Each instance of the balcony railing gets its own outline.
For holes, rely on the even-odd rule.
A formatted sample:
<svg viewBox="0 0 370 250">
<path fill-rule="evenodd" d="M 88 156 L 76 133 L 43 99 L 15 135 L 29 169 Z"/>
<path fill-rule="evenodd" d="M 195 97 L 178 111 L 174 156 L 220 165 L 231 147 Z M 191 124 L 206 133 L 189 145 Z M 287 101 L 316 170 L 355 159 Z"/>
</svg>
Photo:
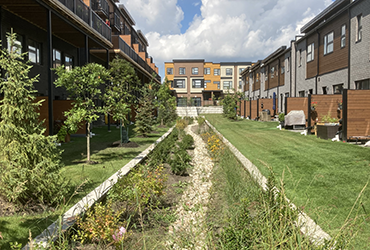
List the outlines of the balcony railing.
<svg viewBox="0 0 370 250">
<path fill-rule="evenodd" d="M 93 11 L 81 0 L 57 0 L 60 2 L 79 17 L 86 23 L 97 31 L 105 38 L 110 41 L 111 41 L 111 28 Z"/>
<path fill-rule="evenodd" d="M 111 18 L 113 27 L 120 33 L 121 33 L 121 23 L 120 16 L 116 13 L 115 12 L 111 14 Z"/>
<path fill-rule="evenodd" d="M 153 72 L 156 73 L 156 79 L 161 82 L 161 78 L 148 64 L 139 56 L 137 54 L 121 37 L 117 37 L 119 38 L 119 49 L 127 55 L 136 62 L 148 72 L 152 75 Z"/>
<path fill-rule="evenodd" d="M 106 17 L 107 18 L 109 18 L 109 6 L 107 1 L 105 0 L 92 0 L 91 5 L 92 10 L 94 11 L 103 13 Z"/>
</svg>

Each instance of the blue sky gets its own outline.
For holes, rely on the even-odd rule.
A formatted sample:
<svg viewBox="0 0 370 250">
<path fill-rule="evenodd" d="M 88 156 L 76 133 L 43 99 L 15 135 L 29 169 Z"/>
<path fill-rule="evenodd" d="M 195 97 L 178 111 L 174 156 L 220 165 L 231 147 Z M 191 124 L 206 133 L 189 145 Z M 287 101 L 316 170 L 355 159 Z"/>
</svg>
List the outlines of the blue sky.
<svg viewBox="0 0 370 250">
<path fill-rule="evenodd" d="M 180 6 L 184 13 L 184 18 L 181 22 L 182 27 L 181 28 L 181 33 L 184 34 L 189 27 L 190 23 L 192 22 L 195 15 L 200 16 L 201 16 L 201 12 L 200 10 L 201 4 L 202 4 L 200 0 L 179 0 L 178 3 L 179 7 Z"/>
<path fill-rule="evenodd" d="M 256 61 L 264 58 L 281 46 L 290 46 L 290 41 L 300 34 L 300 28 L 334 1 L 332 0 L 309 0 L 305 1 L 299 0 L 120 0 L 128 10 L 136 22 L 135 29 L 140 30 L 144 33 L 149 43 L 148 53 L 152 56 L 162 78 L 164 78 L 164 62 L 170 62 L 174 59 L 204 59 L 211 62 L 219 62 Z"/>
</svg>

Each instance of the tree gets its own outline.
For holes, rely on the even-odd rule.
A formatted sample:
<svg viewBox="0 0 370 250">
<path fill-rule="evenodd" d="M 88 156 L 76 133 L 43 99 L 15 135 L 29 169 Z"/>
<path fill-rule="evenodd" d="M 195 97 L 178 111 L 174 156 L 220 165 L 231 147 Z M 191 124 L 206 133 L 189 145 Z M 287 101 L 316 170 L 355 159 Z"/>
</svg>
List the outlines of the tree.
<svg viewBox="0 0 370 250">
<path fill-rule="evenodd" d="M 105 113 L 112 116 L 115 121 L 120 121 L 120 130 L 121 144 L 129 142 L 128 130 L 130 122 L 128 116 L 131 110 L 131 106 L 136 102 L 135 92 L 138 90 L 139 80 L 134 69 L 129 62 L 118 57 L 115 57 L 110 64 L 110 69 L 111 81 L 107 83 L 105 90 L 104 98 L 105 106 Z M 126 128 L 123 130 L 122 128 Z"/>
<path fill-rule="evenodd" d="M 15 43 L 17 35 L 13 33 L 7 35 L 10 50 L 4 49 L 0 51 L 0 63 L 1 67 L 5 72 L 5 77 L 0 80 L 0 94 L 5 95 L 0 102 L 0 193 L 11 201 L 24 204 L 33 200 L 38 202 L 51 204 L 59 202 L 66 192 L 66 184 L 62 179 L 59 173 L 61 167 L 60 158 L 60 153 L 57 149 L 55 144 L 56 136 L 44 136 L 45 129 L 42 122 L 38 120 L 39 114 L 37 111 L 41 105 L 42 101 L 34 102 L 36 91 L 33 84 L 38 81 L 38 76 L 29 79 L 28 73 L 32 67 L 25 62 L 24 58 L 26 54 L 20 54 L 21 48 Z"/>
<path fill-rule="evenodd" d="M 90 149 L 90 137 L 91 123 L 99 118 L 99 114 L 103 113 L 103 108 L 97 105 L 96 101 L 102 99 L 102 92 L 101 88 L 109 78 L 109 72 L 102 65 L 94 63 L 90 63 L 80 67 L 76 67 L 71 70 L 68 70 L 61 66 L 56 69 L 56 73 L 58 77 L 54 84 L 58 87 L 65 87 L 74 99 L 73 108 L 65 113 L 67 119 L 65 123 L 69 130 L 76 131 L 81 123 L 87 123 L 87 162 L 91 164 Z"/>
<path fill-rule="evenodd" d="M 244 94 L 240 92 L 236 92 L 232 93 L 227 93 L 222 101 L 223 109 L 224 116 L 230 119 L 236 119 L 237 117 L 237 109 L 238 107 L 237 102 L 242 98 Z"/>
<path fill-rule="evenodd" d="M 154 115 L 153 113 L 155 105 L 154 101 L 155 95 L 155 91 L 152 86 L 153 82 L 149 83 L 151 84 L 146 84 L 141 90 L 141 97 L 139 100 L 139 104 L 137 109 L 136 122 L 136 126 L 135 131 L 142 136 L 145 137 L 152 131 L 152 127 L 154 123 Z"/>
<path fill-rule="evenodd" d="M 171 91 L 169 86 L 169 82 L 166 78 L 163 84 L 161 84 L 157 93 L 158 100 L 158 118 L 161 122 L 161 126 L 168 123 L 176 119 L 177 116 L 176 111 L 176 97 L 171 94 Z"/>
</svg>

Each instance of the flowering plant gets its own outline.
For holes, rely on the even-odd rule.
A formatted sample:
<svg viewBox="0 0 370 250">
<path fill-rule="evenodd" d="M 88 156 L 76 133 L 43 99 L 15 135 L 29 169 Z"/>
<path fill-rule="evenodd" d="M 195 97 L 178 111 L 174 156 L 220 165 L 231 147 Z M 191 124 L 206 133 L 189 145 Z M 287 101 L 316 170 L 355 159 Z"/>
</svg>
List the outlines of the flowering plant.
<svg viewBox="0 0 370 250">
<path fill-rule="evenodd" d="M 317 106 L 317 102 L 313 102 L 315 101 L 311 102 L 311 107 L 314 108 Z"/>
</svg>

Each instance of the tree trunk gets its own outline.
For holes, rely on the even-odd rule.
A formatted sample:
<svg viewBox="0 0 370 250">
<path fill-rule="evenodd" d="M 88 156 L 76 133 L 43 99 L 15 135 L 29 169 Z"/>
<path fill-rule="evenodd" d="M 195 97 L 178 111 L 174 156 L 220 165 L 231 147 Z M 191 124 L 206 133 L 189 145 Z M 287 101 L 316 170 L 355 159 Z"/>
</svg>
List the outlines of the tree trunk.
<svg viewBox="0 0 370 250">
<path fill-rule="evenodd" d="M 90 123 L 87 123 L 87 162 L 90 163 Z"/>
<path fill-rule="evenodd" d="M 164 124 L 163 123 L 163 119 L 161 119 L 161 123 L 162 127 Z"/>
</svg>

